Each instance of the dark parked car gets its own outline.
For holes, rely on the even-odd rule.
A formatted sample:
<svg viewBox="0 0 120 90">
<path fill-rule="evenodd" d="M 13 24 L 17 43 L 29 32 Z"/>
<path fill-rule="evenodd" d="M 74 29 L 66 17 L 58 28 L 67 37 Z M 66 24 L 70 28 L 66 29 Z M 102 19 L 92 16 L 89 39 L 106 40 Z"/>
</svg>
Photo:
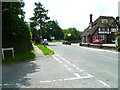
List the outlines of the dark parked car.
<svg viewBox="0 0 120 90">
<path fill-rule="evenodd" d="M 103 41 L 99 39 L 97 39 L 91 42 L 94 44 L 103 44 Z"/>
<path fill-rule="evenodd" d="M 71 45 L 71 42 L 69 41 L 63 41 L 63 44 L 70 45 Z"/>
</svg>

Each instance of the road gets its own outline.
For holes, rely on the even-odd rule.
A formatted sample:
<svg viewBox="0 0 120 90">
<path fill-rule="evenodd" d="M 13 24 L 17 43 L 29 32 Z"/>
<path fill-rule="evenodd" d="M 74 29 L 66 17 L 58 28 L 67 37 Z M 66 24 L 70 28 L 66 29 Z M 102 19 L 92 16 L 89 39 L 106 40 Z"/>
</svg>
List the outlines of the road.
<svg viewBox="0 0 120 90">
<path fill-rule="evenodd" d="M 49 46 L 49 48 L 53 49 L 55 52 L 55 54 L 51 56 L 37 57 L 35 61 L 25 62 L 19 63 L 17 64 L 3 65 L 3 88 L 118 88 L 118 52 L 111 51 L 105 50 L 82 47 L 77 44 L 67 45 L 63 45 L 60 43 L 50 43 Z"/>
</svg>

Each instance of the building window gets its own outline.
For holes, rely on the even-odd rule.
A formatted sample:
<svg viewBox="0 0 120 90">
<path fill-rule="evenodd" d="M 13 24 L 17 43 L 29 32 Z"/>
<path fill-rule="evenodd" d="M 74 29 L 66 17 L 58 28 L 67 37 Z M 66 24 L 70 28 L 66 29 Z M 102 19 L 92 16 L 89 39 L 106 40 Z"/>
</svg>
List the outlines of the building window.
<svg viewBox="0 0 120 90">
<path fill-rule="evenodd" d="M 111 32 L 117 32 L 116 28 L 111 28 Z"/>
<path fill-rule="evenodd" d="M 105 35 L 101 35 L 100 34 L 99 39 L 104 40 L 105 40 Z"/>
<path fill-rule="evenodd" d="M 99 30 L 99 34 L 109 34 L 109 28 L 102 28 L 100 29 Z"/>
<path fill-rule="evenodd" d="M 101 20 L 103 24 L 104 24 L 108 23 L 108 19 L 103 19 Z"/>
</svg>

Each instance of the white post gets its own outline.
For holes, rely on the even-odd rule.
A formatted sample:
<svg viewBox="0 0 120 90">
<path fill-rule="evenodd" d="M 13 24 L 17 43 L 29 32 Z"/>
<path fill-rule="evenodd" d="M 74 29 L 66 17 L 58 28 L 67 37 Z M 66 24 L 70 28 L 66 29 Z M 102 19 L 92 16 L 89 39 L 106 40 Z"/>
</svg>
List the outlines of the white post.
<svg viewBox="0 0 120 90">
<path fill-rule="evenodd" d="M 4 53 L 2 48 L 2 54 L 4 60 Z"/>
</svg>

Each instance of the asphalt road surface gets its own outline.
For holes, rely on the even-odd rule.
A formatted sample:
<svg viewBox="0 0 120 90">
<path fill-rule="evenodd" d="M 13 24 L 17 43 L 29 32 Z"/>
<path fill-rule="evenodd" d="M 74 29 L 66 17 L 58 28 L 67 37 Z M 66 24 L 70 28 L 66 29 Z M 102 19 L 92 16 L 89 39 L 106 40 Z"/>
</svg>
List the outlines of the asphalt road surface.
<svg viewBox="0 0 120 90">
<path fill-rule="evenodd" d="M 35 61 L 25 62 L 19 63 L 17 64 L 3 65 L 3 82 L 2 84 L 3 88 L 118 88 L 118 52 L 106 50 L 96 49 L 92 48 L 82 47 L 77 44 L 67 45 L 63 45 L 60 43 L 51 43 L 50 42 L 49 47 L 55 51 L 55 54 L 51 56 L 37 57 Z"/>
</svg>

